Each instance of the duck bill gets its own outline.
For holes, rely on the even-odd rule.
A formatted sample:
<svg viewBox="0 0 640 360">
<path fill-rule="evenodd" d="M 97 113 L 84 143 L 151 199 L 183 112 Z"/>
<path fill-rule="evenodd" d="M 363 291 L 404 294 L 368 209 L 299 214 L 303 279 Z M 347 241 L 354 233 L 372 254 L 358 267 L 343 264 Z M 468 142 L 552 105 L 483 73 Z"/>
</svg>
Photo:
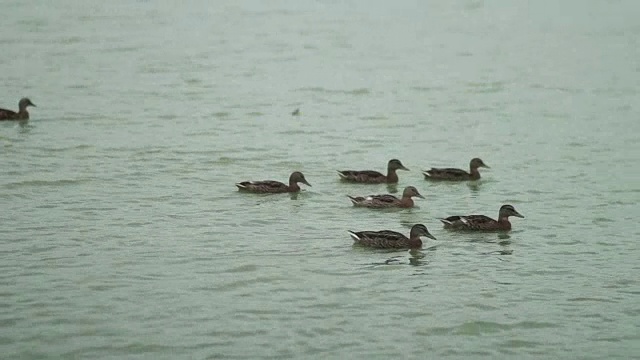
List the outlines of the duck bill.
<svg viewBox="0 0 640 360">
<path fill-rule="evenodd" d="M 485 164 L 484 164 L 482 165 L 481 166 L 481 167 L 486 168 L 491 168 L 491 167 Z"/>
<path fill-rule="evenodd" d="M 312 185 L 305 180 L 303 181 L 302 182 L 302 183 L 310 187 L 312 187 Z"/>
<path fill-rule="evenodd" d="M 425 236 L 431 239 L 436 240 L 437 240 L 434 236 L 429 233 L 428 232 Z"/>
<path fill-rule="evenodd" d="M 420 194 L 416 194 L 415 196 L 422 199 L 426 199 L 425 198 L 424 196 Z"/>
<path fill-rule="evenodd" d="M 409 171 L 411 170 L 403 166 L 400 168 L 398 169 L 402 170 Z"/>
<path fill-rule="evenodd" d="M 33 103 L 28 104 L 33 107 L 38 107 Z"/>
<path fill-rule="evenodd" d="M 514 213 L 512 215 L 516 217 L 523 218 L 525 217 L 519 213 L 514 211 Z"/>
</svg>

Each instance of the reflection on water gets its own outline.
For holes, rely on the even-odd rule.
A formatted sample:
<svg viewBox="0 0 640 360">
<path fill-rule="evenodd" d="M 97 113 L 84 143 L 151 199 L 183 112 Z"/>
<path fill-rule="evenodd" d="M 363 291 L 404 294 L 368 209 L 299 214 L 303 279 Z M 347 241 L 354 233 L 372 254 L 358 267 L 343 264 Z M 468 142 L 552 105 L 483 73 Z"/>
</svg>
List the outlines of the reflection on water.
<svg viewBox="0 0 640 360">
<path fill-rule="evenodd" d="M 422 251 L 416 250 L 413 250 L 409 251 L 410 256 L 409 259 L 409 264 L 413 266 L 421 266 L 426 265 L 427 261 L 423 259 L 427 258 L 426 257 L 426 253 Z"/>
<path fill-rule="evenodd" d="M 26 121 L 19 121 L 18 124 L 20 128 L 19 132 L 22 133 L 27 133 L 31 131 L 34 127 L 30 122 Z"/>
<path fill-rule="evenodd" d="M 374 263 L 371 265 L 400 265 L 404 263 L 409 265 L 416 266 L 423 266 L 428 262 L 424 259 L 426 258 L 426 253 L 418 249 L 412 249 L 407 251 L 405 255 L 400 255 L 392 257 L 387 259 L 383 262 L 379 263 Z M 406 254 L 409 254 L 409 257 L 407 258 Z"/>
<path fill-rule="evenodd" d="M 495 251 L 494 251 L 482 253 L 484 255 L 511 255 L 513 252 L 513 250 L 497 250 Z"/>
<path fill-rule="evenodd" d="M 468 188 L 472 191 L 474 192 L 478 192 L 480 190 L 482 183 L 481 179 L 477 181 L 468 181 L 467 184 Z"/>
</svg>

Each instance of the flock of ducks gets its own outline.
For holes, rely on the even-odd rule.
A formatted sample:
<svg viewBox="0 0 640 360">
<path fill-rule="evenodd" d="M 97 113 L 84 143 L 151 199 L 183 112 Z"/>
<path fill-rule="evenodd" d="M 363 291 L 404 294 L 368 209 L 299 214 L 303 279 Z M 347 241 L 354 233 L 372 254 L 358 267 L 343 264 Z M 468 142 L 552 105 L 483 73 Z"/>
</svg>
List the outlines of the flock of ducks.
<svg viewBox="0 0 640 360">
<path fill-rule="evenodd" d="M 401 249 L 413 249 L 422 247 L 422 236 L 435 239 L 429 232 L 426 226 L 422 224 L 415 224 L 411 229 L 408 237 L 398 232 L 389 230 L 373 231 L 348 232 L 352 239 L 360 245 L 376 248 Z M 484 215 L 458 215 L 440 219 L 446 229 L 468 231 L 511 231 L 511 224 L 508 219 L 512 216 L 524 218 L 512 205 L 502 205 L 499 211 L 497 220 Z M 404 189 L 401 199 L 391 194 L 360 196 L 347 196 L 354 206 L 378 209 L 383 208 L 410 208 L 414 206 L 413 197 L 424 198 L 415 187 L 409 186 Z M 388 162 L 386 174 L 371 170 L 346 170 L 338 171 L 341 180 L 346 182 L 368 184 L 395 184 L 399 181 L 397 170 L 409 170 L 397 159 L 393 159 Z M 288 184 L 273 180 L 255 181 L 245 181 L 235 184 L 240 191 L 258 193 L 291 193 L 300 191 L 300 183 L 311 186 L 300 171 L 295 171 L 290 175 Z M 481 178 L 478 168 L 490 168 L 479 158 L 475 158 L 470 161 L 469 172 L 461 169 L 451 168 L 432 168 L 423 172 L 425 180 L 448 181 L 473 181 Z M 37 106 L 26 97 L 19 100 L 17 112 L 0 108 L 0 120 L 13 120 L 24 121 L 29 119 L 28 106 Z"/>
<path fill-rule="evenodd" d="M 390 249 L 414 249 L 422 247 L 422 236 L 436 240 L 424 224 L 415 224 L 411 229 L 408 237 L 401 233 L 389 230 L 373 231 L 347 231 L 355 243 L 368 247 Z M 440 219 L 446 229 L 464 231 L 511 231 L 511 224 L 508 220 L 510 216 L 525 218 L 511 205 L 502 205 L 499 211 L 497 220 L 484 215 L 458 215 Z M 414 206 L 413 197 L 424 198 L 414 186 L 409 186 L 404 189 L 401 199 L 391 194 L 360 196 L 348 196 L 354 206 L 377 209 L 384 208 L 410 208 Z M 409 170 L 397 159 L 393 159 L 388 162 L 386 175 L 372 170 L 342 170 L 337 172 L 342 181 L 353 183 L 372 184 L 395 184 L 399 181 L 397 170 Z M 300 183 L 311 186 L 302 173 L 297 171 L 290 175 L 288 184 L 272 180 L 258 181 L 245 181 L 235 184 L 240 191 L 258 193 L 287 193 L 300 191 Z M 472 181 L 480 179 L 479 167 L 490 168 L 479 158 L 475 158 L 470 161 L 469 172 L 461 169 L 451 168 L 432 168 L 423 172 L 425 180 L 442 181 Z"/>
</svg>

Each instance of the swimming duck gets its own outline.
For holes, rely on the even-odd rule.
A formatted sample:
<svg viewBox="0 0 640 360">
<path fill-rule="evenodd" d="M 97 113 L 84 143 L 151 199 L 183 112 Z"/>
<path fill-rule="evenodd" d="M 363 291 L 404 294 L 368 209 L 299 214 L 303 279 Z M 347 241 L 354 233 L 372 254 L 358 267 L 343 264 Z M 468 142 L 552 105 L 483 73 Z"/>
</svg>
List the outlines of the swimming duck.
<svg viewBox="0 0 640 360">
<path fill-rule="evenodd" d="M 27 110 L 27 106 L 31 106 L 35 107 L 36 105 L 31 102 L 29 98 L 22 98 L 19 102 L 19 111 L 15 112 L 11 110 L 5 109 L 0 108 L 0 120 L 29 120 L 29 114 Z"/>
<path fill-rule="evenodd" d="M 281 182 L 271 180 L 259 181 L 246 181 L 235 184 L 241 192 L 242 191 L 261 193 L 276 193 L 297 192 L 301 190 L 298 183 L 302 183 L 311 186 L 306 180 L 304 176 L 301 172 L 296 171 L 291 174 L 289 180 L 289 186 Z"/>
<path fill-rule="evenodd" d="M 360 197 L 348 196 L 354 206 L 374 208 L 389 208 L 393 207 L 410 208 L 414 206 L 414 203 L 411 197 L 418 197 L 424 199 L 424 196 L 421 195 L 416 188 L 412 186 L 409 186 L 404 189 L 401 200 L 391 194 L 381 195 L 371 195 L 364 197 Z"/>
<path fill-rule="evenodd" d="M 388 162 L 387 171 L 387 175 L 383 175 L 382 173 L 376 171 L 366 170 L 359 171 L 351 170 L 337 171 L 342 180 L 349 182 L 364 183 L 397 183 L 399 180 L 395 170 L 403 170 L 410 171 L 397 159 L 393 159 Z"/>
<path fill-rule="evenodd" d="M 508 217 L 513 216 L 521 218 L 525 218 L 511 205 L 504 205 L 500 207 L 498 219 L 497 221 L 484 215 L 451 216 L 446 218 L 440 219 L 444 224 L 444 228 L 448 229 L 478 231 L 506 231 L 511 230 L 511 224 L 508 219 Z"/>
<path fill-rule="evenodd" d="M 402 234 L 401 233 L 389 230 L 375 231 L 364 231 L 358 232 L 348 231 L 348 232 L 355 243 L 365 246 L 376 248 L 399 249 L 408 248 L 412 249 L 422 247 L 422 241 L 419 236 L 425 236 L 432 239 L 437 239 L 432 235 L 431 235 L 425 225 L 421 224 L 415 224 L 411 229 L 409 238 Z"/>
<path fill-rule="evenodd" d="M 463 180 L 477 180 L 481 178 L 478 168 L 482 167 L 489 168 L 480 158 L 473 158 L 470 162 L 470 173 L 467 172 L 461 169 L 451 168 L 432 168 L 423 172 L 425 179 L 434 180 L 465 181 Z"/>
</svg>

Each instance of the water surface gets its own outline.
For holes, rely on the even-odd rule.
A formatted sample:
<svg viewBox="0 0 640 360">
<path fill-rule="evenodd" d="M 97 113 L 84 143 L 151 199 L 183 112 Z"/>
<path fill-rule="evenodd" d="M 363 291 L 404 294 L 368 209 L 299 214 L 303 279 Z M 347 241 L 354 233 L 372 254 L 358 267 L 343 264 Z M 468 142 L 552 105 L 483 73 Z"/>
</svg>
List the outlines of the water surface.
<svg viewBox="0 0 640 360">
<path fill-rule="evenodd" d="M 640 84 L 638 6 L 634 1 L 507 2 L 501 1 L 420 2 L 245 1 L 241 2 L 82 2 L 67 0 L 51 3 L 5 2 L 0 36 L 3 77 L 0 105 L 14 109 L 20 96 L 29 96 L 34 103 L 29 124 L 0 123 L 0 202 L 4 214 L 0 227 L 0 353 L 7 358 L 169 359 L 350 358 L 631 358 L 640 353 L 640 307 L 638 202 L 640 198 L 638 97 Z M 414 223 L 424 223 L 439 240 L 428 240 L 421 252 L 377 251 L 353 247 L 346 230 L 394 230 L 407 233 Z M 503 203 L 513 204 L 526 218 L 513 220 L 514 230 L 508 234 L 459 234 L 443 231 L 437 217 L 480 212 L 494 217 Z M 399 191 L 411 184 L 427 197 L 416 208 L 402 211 L 371 211 L 351 207 L 346 196 Z M 390 158 L 399 158 L 411 171 L 401 172 L 398 187 L 340 184 L 335 169 L 383 169 Z M 296 196 L 240 194 L 234 188 L 235 181 L 270 179 L 285 181 L 293 170 L 303 171 L 312 186 Z M 465 167 L 477 155 L 490 165 L 479 182 L 468 184 L 427 183 L 419 171 L 434 166 Z"/>
</svg>

